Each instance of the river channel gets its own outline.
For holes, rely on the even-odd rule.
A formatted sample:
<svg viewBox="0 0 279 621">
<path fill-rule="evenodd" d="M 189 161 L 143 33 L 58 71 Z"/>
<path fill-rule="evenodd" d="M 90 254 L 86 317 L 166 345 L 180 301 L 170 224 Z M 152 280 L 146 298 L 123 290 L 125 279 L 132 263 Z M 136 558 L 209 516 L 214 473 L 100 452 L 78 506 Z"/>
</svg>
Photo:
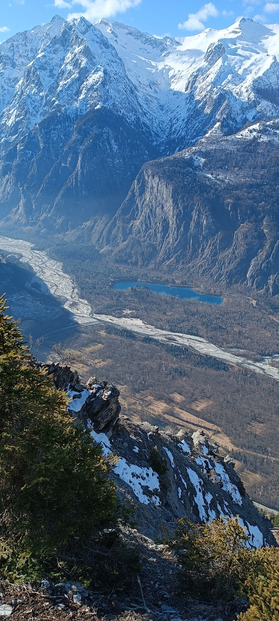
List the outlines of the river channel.
<svg viewBox="0 0 279 621">
<path fill-rule="evenodd" d="M 175 345 L 179 347 L 189 346 L 203 355 L 209 355 L 233 365 L 248 369 L 253 372 L 263 374 L 273 378 L 274 380 L 279 381 L 279 370 L 271 365 L 272 359 L 266 358 L 259 362 L 255 362 L 245 358 L 226 351 L 200 337 L 183 333 L 162 330 L 143 322 L 140 318 L 118 317 L 94 313 L 88 301 L 79 297 L 79 292 L 71 277 L 63 271 L 62 263 L 49 258 L 45 251 L 37 250 L 34 245 L 26 241 L 0 236 L 0 249 L 9 255 L 17 256 L 23 263 L 27 263 L 31 266 L 35 273 L 47 286 L 51 294 L 57 298 L 65 309 L 70 313 L 78 324 L 85 325 L 100 323 L 110 324 L 142 336 L 147 336 L 162 343 Z"/>
</svg>

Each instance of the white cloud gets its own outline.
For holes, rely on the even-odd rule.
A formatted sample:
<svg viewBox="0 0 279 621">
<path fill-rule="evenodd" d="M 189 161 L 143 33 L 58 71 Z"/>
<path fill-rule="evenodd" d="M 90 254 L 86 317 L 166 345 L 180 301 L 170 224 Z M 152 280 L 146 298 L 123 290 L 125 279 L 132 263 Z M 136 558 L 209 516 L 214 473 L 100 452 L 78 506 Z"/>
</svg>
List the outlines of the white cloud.
<svg viewBox="0 0 279 621">
<path fill-rule="evenodd" d="M 123 13 L 129 9 L 129 8 L 133 8 L 140 4 L 142 0 L 72 0 L 71 5 L 73 8 L 76 5 L 81 5 L 79 6 L 86 10 L 81 10 L 75 13 L 71 13 L 68 17 L 70 18 L 83 16 L 90 21 L 94 21 L 102 18 L 106 18 L 111 17 L 118 13 Z"/>
<path fill-rule="evenodd" d="M 267 13 L 274 13 L 278 11 L 279 11 L 279 3 L 275 3 L 270 2 L 266 3 L 264 7 L 264 11 Z"/>
<path fill-rule="evenodd" d="M 253 18 L 254 21 L 261 22 L 265 23 L 266 21 L 266 16 L 264 16 L 260 14 L 256 14 Z"/>
<path fill-rule="evenodd" d="M 183 29 L 191 31 L 198 30 L 202 30 L 204 29 L 204 25 L 198 18 L 195 14 L 190 14 L 189 13 L 188 20 L 183 23 L 179 23 L 178 26 L 179 29 Z"/>
<path fill-rule="evenodd" d="M 227 11 L 228 10 L 224 10 L 221 12 L 222 16 L 229 17 L 229 16 L 233 16 L 234 14 L 233 10 Z"/>
<path fill-rule="evenodd" d="M 242 3 L 245 8 L 245 15 L 253 13 L 255 11 L 256 7 L 262 7 L 263 3 L 264 4 L 263 0 L 242 0 Z"/>
<path fill-rule="evenodd" d="M 243 5 L 258 6 L 262 4 L 262 0 L 243 0 Z"/>
<path fill-rule="evenodd" d="M 190 13 L 187 20 L 183 23 L 178 24 L 178 28 L 188 30 L 203 30 L 205 27 L 204 22 L 206 22 L 209 17 L 217 17 L 219 14 L 218 10 L 212 2 L 209 2 L 201 7 L 201 9 L 195 13 Z"/>
<path fill-rule="evenodd" d="M 65 1 L 66 0 L 54 0 L 54 6 L 57 8 L 66 8 L 70 9 L 71 8 L 71 4 L 70 3 Z"/>
<path fill-rule="evenodd" d="M 9 30 L 11 29 L 5 26 L 2 27 L 0 27 L 0 33 L 3 33 L 11 31 Z"/>
</svg>

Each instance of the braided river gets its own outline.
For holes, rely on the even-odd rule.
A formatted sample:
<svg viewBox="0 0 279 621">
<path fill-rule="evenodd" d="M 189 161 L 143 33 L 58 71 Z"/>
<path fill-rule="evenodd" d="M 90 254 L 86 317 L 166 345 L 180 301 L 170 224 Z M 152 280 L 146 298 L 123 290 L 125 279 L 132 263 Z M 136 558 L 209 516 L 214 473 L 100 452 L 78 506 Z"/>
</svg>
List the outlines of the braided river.
<svg viewBox="0 0 279 621">
<path fill-rule="evenodd" d="M 236 355 L 217 346 L 200 337 L 184 333 L 162 330 L 144 322 L 140 318 L 120 317 L 94 313 L 92 307 L 86 299 L 80 297 L 78 289 L 71 276 L 64 272 L 62 262 L 51 259 L 45 251 L 36 249 L 34 245 L 27 241 L 0 236 L 0 250 L 7 253 L 7 258 L 16 256 L 21 262 L 29 264 L 38 278 L 44 282 L 49 291 L 71 315 L 76 322 L 81 325 L 90 325 L 98 323 L 109 324 L 119 328 L 124 329 L 139 335 L 148 337 L 166 344 L 181 347 L 189 347 L 204 355 L 208 355 L 232 365 L 246 369 L 252 372 L 266 375 L 279 382 L 279 369 L 272 365 L 272 360 L 279 359 L 279 353 L 271 357 L 266 357 L 259 361 L 255 362 L 244 357 Z"/>
</svg>

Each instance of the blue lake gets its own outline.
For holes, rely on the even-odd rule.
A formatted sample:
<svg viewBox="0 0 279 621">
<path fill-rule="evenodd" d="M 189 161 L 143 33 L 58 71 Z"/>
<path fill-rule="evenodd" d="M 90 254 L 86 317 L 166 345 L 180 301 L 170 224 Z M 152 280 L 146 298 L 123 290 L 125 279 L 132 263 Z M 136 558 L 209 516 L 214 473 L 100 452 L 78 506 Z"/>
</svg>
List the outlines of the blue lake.
<svg viewBox="0 0 279 621">
<path fill-rule="evenodd" d="M 143 282 L 133 281 L 117 281 L 113 283 L 113 288 L 117 290 L 127 290 L 133 287 L 143 287 L 147 288 L 152 291 L 161 295 L 167 295 L 179 298 L 180 299 L 194 299 L 197 301 L 203 302 L 214 305 L 219 305 L 223 303 L 223 298 L 217 296 L 204 294 L 198 292 L 190 288 L 178 286 L 171 286 L 160 284 Z"/>
</svg>

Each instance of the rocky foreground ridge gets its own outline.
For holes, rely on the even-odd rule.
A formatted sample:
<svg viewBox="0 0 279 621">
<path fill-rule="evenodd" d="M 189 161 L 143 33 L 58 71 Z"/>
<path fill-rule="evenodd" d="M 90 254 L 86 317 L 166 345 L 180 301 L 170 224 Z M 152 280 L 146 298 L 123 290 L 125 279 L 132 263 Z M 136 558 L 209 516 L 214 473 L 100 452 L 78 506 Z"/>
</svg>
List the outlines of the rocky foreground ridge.
<svg viewBox="0 0 279 621">
<path fill-rule="evenodd" d="M 204 523 L 219 517 L 239 516 L 240 523 L 244 525 L 250 535 L 251 546 L 274 545 L 275 541 L 271 532 L 268 521 L 260 515 L 249 498 L 229 456 L 224 459 L 220 456 L 217 445 L 210 444 L 203 431 L 197 431 L 191 436 L 182 431 L 174 435 L 144 422 L 137 424 L 121 414 L 118 389 L 106 381 L 98 382 L 95 377 L 89 379 L 86 386 L 82 385 L 77 374 L 72 372 L 69 367 L 62 367 L 54 363 L 47 368 L 53 374 L 55 385 L 59 388 L 67 390 L 71 401 L 68 406 L 70 413 L 88 425 L 95 441 L 101 444 L 105 455 L 113 454 L 118 457 L 112 475 L 122 496 L 135 504 L 135 519 L 138 531 L 153 540 L 163 535 L 162 531 L 170 533 L 174 530 L 177 518 L 185 517 L 194 522 Z"/>
<path fill-rule="evenodd" d="M 178 567 L 176 555 L 165 542 L 174 529 L 177 518 L 185 516 L 194 522 L 206 522 L 220 516 L 224 517 L 237 515 L 239 520 L 247 529 L 252 547 L 275 543 L 267 520 L 260 516 L 247 495 L 229 457 L 223 460 L 216 445 L 210 445 L 204 434 L 198 430 L 190 437 L 181 432 L 174 436 L 146 423 L 136 424 L 121 414 L 118 389 L 106 381 L 98 382 L 94 376 L 85 385 L 81 384 L 78 374 L 58 364 L 45 365 L 47 372 L 52 376 L 56 387 L 67 391 L 71 400 L 68 407 L 74 423 L 78 419 L 88 426 L 95 441 L 101 444 L 106 454 L 112 453 L 117 458 L 111 475 L 116 483 L 121 497 L 132 502 L 135 507 L 134 527 L 123 524 L 120 530 L 121 542 L 139 557 L 138 575 L 126 576 L 120 586 L 109 588 L 105 583 L 93 591 L 80 584 L 69 581 L 57 584 L 45 579 L 38 585 L 0 583 L 0 616 L 15 621 L 58 621 L 67 620 L 84 621 L 91 619 L 103 621 L 235 621 L 238 612 L 246 609 L 246 598 L 226 603 L 219 601 L 204 603 L 182 595 L 178 585 Z M 111 563 L 113 554 L 109 548 L 107 555 Z M 114 534 L 114 530 L 108 529 L 106 533 L 108 537 Z"/>
</svg>

